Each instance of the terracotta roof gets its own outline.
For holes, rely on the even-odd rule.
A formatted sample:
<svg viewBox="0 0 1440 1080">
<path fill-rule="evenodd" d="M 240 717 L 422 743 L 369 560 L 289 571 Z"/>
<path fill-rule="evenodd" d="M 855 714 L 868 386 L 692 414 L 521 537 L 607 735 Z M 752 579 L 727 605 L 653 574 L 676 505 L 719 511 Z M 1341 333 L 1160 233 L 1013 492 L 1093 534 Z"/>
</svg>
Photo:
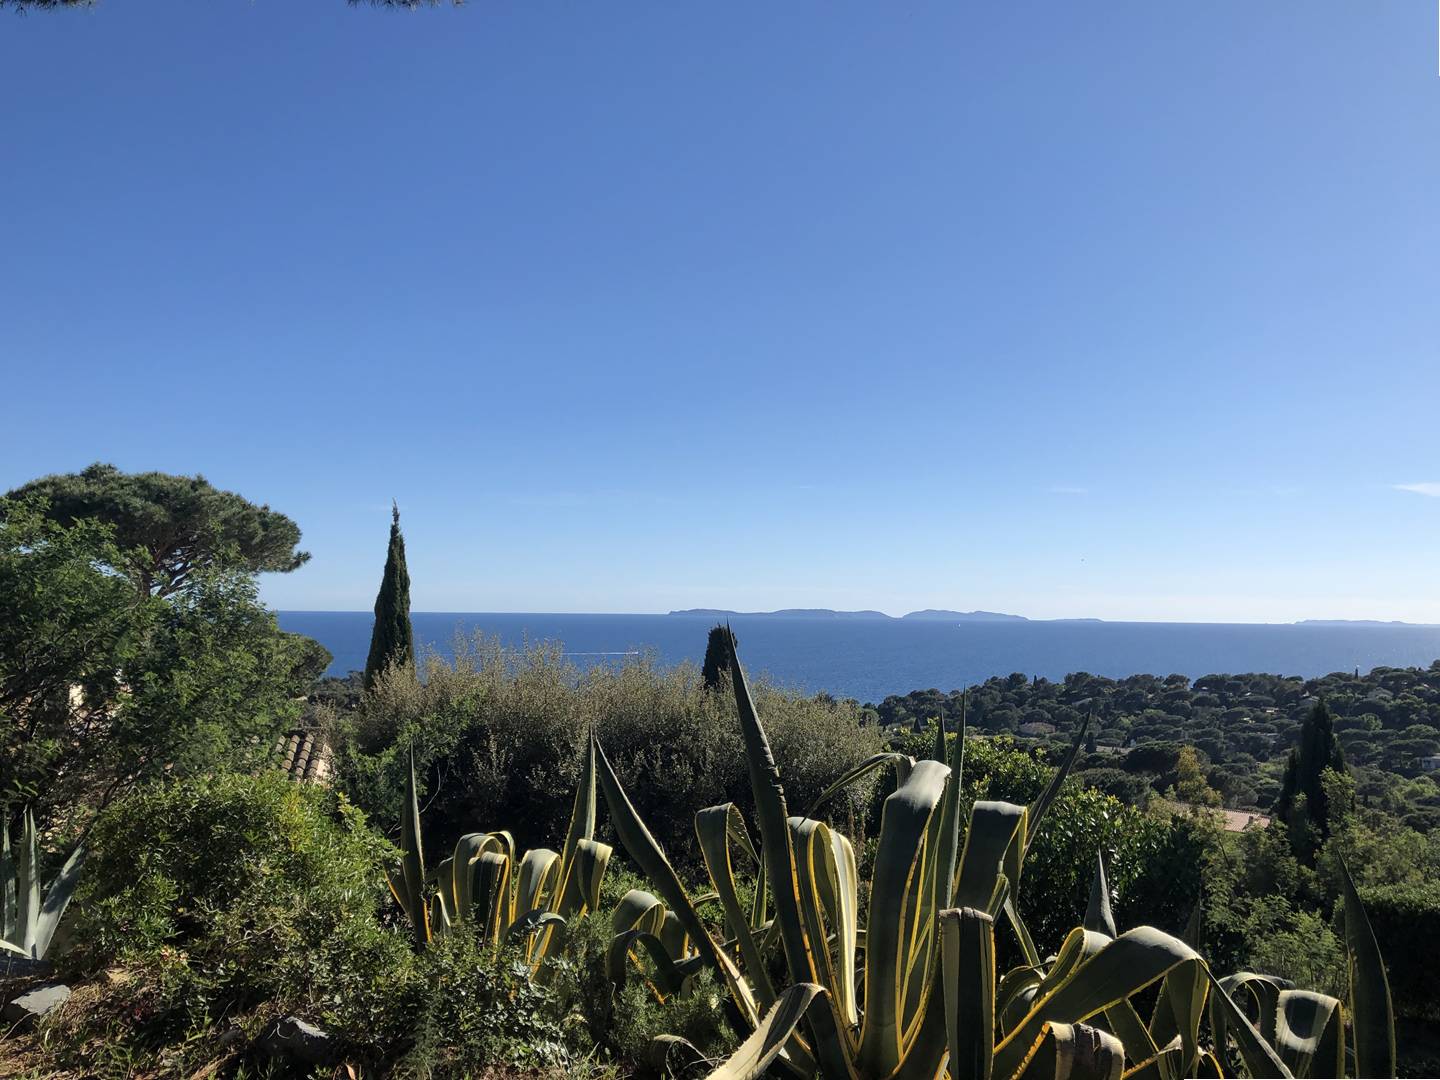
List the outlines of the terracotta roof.
<svg viewBox="0 0 1440 1080">
<path fill-rule="evenodd" d="M 278 766 L 293 780 L 320 783 L 328 783 L 333 771 L 332 751 L 323 733 L 313 729 L 295 729 L 281 735 L 277 740 L 274 753 Z"/>
<path fill-rule="evenodd" d="M 1251 811 L 1215 808 L 1163 799 L 1158 801 L 1167 809 L 1174 813 L 1184 813 L 1192 811 L 1208 812 L 1219 816 L 1224 831 L 1233 832 L 1242 832 L 1252 828 L 1266 828 L 1270 823 L 1270 817 Z"/>
</svg>

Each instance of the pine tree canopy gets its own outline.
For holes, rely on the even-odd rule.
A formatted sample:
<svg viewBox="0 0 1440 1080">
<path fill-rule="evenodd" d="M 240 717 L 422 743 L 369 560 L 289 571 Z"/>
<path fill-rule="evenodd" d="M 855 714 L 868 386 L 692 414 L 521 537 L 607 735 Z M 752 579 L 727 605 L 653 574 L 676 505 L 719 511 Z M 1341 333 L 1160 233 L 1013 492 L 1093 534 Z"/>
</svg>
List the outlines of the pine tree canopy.
<svg viewBox="0 0 1440 1080">
<path fill-rule="evenodd" d="M 14 490 L 7 497 L 18 501 L 43 502 L 45 516 L 65 527 L 86 519 L 110 525 L 119 555 L 115 569 L 131 578 L 142 593 L 165 597 L 184 590 L 206 571 L 289 572 L 304 564 L 311 556 L 297 549 L 302 532 L 292 519 L 263 505 L 257 506 L 235 493 L 214 488 L 202 475 L 182 476 L 156 472 L 126 474 L 111 464 L 95 463 L 79 473 L 45 476 Z"/>
</svg>

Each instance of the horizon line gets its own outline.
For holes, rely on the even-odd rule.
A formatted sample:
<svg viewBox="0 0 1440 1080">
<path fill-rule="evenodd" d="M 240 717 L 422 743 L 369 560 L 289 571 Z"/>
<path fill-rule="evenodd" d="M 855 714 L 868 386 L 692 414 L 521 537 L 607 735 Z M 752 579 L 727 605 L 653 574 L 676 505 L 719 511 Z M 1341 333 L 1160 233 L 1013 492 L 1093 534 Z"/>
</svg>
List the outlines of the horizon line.
<svg viewBox="0 0 1440 1080">
<path fill-rule="evenodd" d="M 1013 616 L 1007 619 L 978 619 L 969 621 L 979 625 L 1012 624 L 1016 622 L 1042 623 L 1063 622 L 1158 625 L 1251 626 L 1296 626 L 1308 624 L 1331 624 L 1378 628 L 1393 627 L 1440 628 L 1440 622 L 1414 622 L 1395 619 L 1363 618 L 1308 618 L 1284 620 L 1228 620 L 1141 618 L 1106 618 L 1090 616 L 1060 616 L 1044 617 Z M 726 609 L 707 609 L 714 614 L 693 614 L 698 609 L 674 609 L 670 611 L 549 611 L 411 610 L 412 615 L 476 616 L 481 615 L 584 616 L 690 617 L 704 619 L 726 616 L 743 617 L 771 617 L 775 612 L 743 612 Z M 371 609 L 275 608 L 270 609 L 277 614 L 326 615 L 375 615 Z M 774 609 L 778 611 L 839 611 L 862 610 L 876 611 L 887 621 L 905 621 L 902 617 L 872 609 L 814 609 Z M 832 620 L 817 615 L 815 621 L 867 621 L 863 619 Z M 911 620 L 911 622 L 946 622 L 945 618 Z M 803 620 L 805 616 L 787 616 L 797 621 Z"/>
</svg>

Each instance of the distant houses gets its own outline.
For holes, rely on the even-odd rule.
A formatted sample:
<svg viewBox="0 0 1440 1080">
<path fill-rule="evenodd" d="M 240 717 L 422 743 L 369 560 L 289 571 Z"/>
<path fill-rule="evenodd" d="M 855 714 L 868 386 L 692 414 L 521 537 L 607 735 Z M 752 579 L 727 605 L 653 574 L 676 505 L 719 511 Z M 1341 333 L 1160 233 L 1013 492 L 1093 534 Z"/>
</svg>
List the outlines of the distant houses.
<svg viewBox="0 0 1440 1080">
<path fill-rule="evenodd" d="M 1427 773 L 1440 771 L 1440 754 L 1422 756 L 1417 759 L 1417 767 L 1422 771 Z"/>
</svg>

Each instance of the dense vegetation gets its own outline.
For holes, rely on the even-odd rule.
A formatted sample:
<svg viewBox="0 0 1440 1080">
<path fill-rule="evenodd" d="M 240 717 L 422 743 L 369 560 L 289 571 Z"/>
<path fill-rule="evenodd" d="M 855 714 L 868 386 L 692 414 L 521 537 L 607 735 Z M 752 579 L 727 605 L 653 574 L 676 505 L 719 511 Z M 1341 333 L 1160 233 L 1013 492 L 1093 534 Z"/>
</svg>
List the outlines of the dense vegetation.
<svg viewBox="0 0 1440 1080">
<path fill-rule="evenodd" d="M 1094 735 L 1086 768 L 1117 768 L 1130 773 L 1166 778 L 1162 786 L 1173 785 L 1173 755 L 1156 754 L 1165 747 L 1192 746 L 1202 754 L 1208 784 L 1220 793 L 1226 806 L 1269 810 L 1280 797 L 1285 765 L 1306 717 L 1322 699 L 1334 719 L 1334 729 L 1362 803 L 1395 816 L 1411 827 L 1425 832 L 1440 825 L 1440 782 L 1422 767 L 1420 758 L 1440 753 L 1440 663 L 1425 669 L 1377 668 L 1365 674 L 1336 673 L 1310 680 L 1266 674 L 1208 675 L 1192 681 L 1181 675 L 1135 675 L 1118 680 L 1077 672 L 1058 682 L 1017 674 L 989 679 L 965 692 L 928 690 L 888 698 L 867 710 L 884 725 L 909 724 L 935 716 L 957 724 L 967 697 L 969 724 L 978 731 L 1016 734 L 1064 744 L 1086 716 L 1093 716 Z"/>
</svg>

